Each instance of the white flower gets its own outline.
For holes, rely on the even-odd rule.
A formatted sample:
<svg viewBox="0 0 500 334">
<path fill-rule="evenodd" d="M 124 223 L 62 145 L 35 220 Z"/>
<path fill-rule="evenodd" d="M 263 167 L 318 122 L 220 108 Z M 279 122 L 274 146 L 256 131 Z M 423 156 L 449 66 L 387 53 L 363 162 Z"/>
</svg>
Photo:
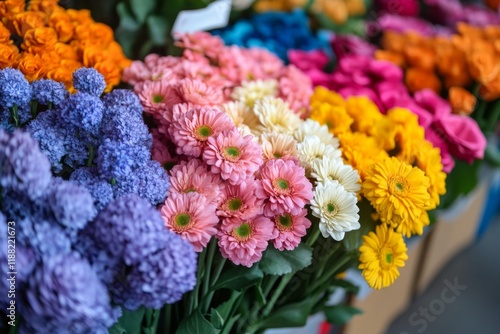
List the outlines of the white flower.
<svg viewBox="0 0 500 334">
<path fill-rule="evenodd" d="M 311 204 L 312 214 L 320 219 L 319 227 L 322 234 L 326 239 L 329 236 L 338 241 L 342 240 L 347 232 L 354 230 L 361 228 L 360 227 L 357 203 L 357 199 L 354 194 L 345 190 L 345 188 L 336 181 L 327 181 L 316 186 Z"/>
<path fill-rule="evenodd" d="M 297 152 L 296 148 L 297 144 L 296 140 L 290 135 L 282 133 L 274 132 L 266 133 L 261 135 L 261 143 L 263 151 L 264 159 L 269 160 L 279 158 L 293 157 L 297 157 Z"/>
<path fill-rule="evenodd" d="M 282 133 L 293 134 L 300 125 L 301 121 L 300 117 L 291 110 L 286 102 L 279 98 L 271 97 L 264 97 L 263 99 L 256 101 L 254 108 L 255 113 L 268 132 L 276 131 Z"/>
<path fill-rule="evenodd" d="M 268 96 L 275 97 L 278 91 L 278 81 L 271 79 L 269 80 L 261 80 L 249 81 L 243 82 L 241 86 L 234 89 L 231 95 L 231 98 L 237 101 L 239 101 L 252 108 L 255 104 L 256 101 Z"/>
<path fill-rule="evenodd" d="M 314 135 L 319 137 L 325 144 L 331 145 L 335 148 L 339 148 L 339 140 L 330 133 L 327 125 L 321 125 L 316 121 L 311 119 L 307 119 L 307 120 L 303 122 L 298 129 L 294 134 L 294 136 L 298 142 L 302 142 L 306 136 Z"/>
<path fill-rule="evenodd" d="M 316 179 L 318 183 L 329 181 L 337 181 L 349 192 L 356 194 L 360 191 L 361 185 L 359 182 L 360 177 L 358 171 L 351 166 L 344 164 L 341 158 L 330 159 L 325 157 L 323 158 L 314 160 L 311 165 L 311 176 Z"/>
<path fill-rule="evenodd" d="M 326 158 L 330 159 L 341 158 L 341 151 L 333 147 L 332 145 L 328 145 L 321 141 L 319 137 L 314 135 L 310 135 L 305 137 L 303 141 L 297 145 L 298 156 L 301 163 L 306 169 L 307 174 L 311 172 L 311 165 L 314 160 Z"/>
<path fill-rule="evenodd" d="M 221 109 L 229 116 L 235 125 L 239 129 L 244 129 L 247 135 L 247 128 L 253 135 L 258 136 L 265 130 L 259 119 L 255 114 L 252 109 L 247 106 L 242 102 L 238 101 L 234 102 L 227 102 L 221 105 Z"/>
</svg>

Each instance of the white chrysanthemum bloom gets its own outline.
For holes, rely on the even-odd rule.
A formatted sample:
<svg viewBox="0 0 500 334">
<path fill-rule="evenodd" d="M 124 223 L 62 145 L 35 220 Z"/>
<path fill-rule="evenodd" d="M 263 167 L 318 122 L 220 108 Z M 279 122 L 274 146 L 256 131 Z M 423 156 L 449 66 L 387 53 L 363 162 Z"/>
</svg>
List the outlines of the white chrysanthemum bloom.
<svg viewBox="0 0 500 334">
<path fill-rule="evenodd" d="M 319 227 L 320 231 L 325 238 L 329 236 L 338 241 L 342 240 L 347 232 L 359 229 L 360 227 L 357 202 L 356 196 L 352 193 L 345 190 L 345 188 L 336 181 L 327 181 L 317 185 L 314 192 L 314 196 L 311 203 L 312 214 L 320 219 Z"/>
<path fill-rule="evenodd" d="M 361 188 L 361 184 L 359 183 L 360 177 L 358 171 L 351 166 L 345 164 L 341 158 L 331 159 L 325 157 L 323 158 L 314 160 L 311 165 L 311 176 L 316 179 L 317 183 L 322 183 L 328 181 L 337 181 L 349 192 L 357 194 Z"/>
<path fill-rule="evenodd" d="M 242 11 L 250 7 L 255 1 L 256 0 L 233 0 L 232 2 L 232 6 L 234 9 Z"/>
<path fill-rule="evenodd" d="M 306 170 L 306 172 L 309 176 L 311 171 L 312 166 L 312 162 L 317 159 L 321 159 L 325 158 L 330 159 L 340 158 L 342 154 L 340 150 L 335 148 L 331 145 L 328 145 L 321 141 L 320 137 L 313 135 L 309 135 L 304 138 L 304 140 L 297 145 L 298 156 L 302 165 Z"/>
<path fill-rule="evenodd" d="M 265 160 L 269 160 L 279 158 L 297 157 L 297 151 L 296 149 L 297 143 L 293 136 L 283 133 L 273 132 L 262 134 L 260 138 L 264 156 Z"/>
<path fill-rule="evenodd" d="M 252 109 L 247 106 L 242 102 L 238 101 L 232 102 L 227 102 L 221 105 L 221 110 L 225 112 L 231 119 L 237 128 L 239 129 L 241 128 L 246 130 L 248 128 L 254 136 L 259 136 L 265 129 L 263 125 L 261 124 L 259 119 Z"/>
<path fill-rule="evenodd" d="M 255 113 L 268 132 L 272 132 L 275 131 L 281 133 L 293 134 L 300 125 L 301 121 L 300 117 L 291 110 L 286 102 L 280 98 L 270 97 L 264 97 L 263 99 L 256 101 L 254 108 Z"/>
<path fill-rule="evenodd" d="M 231 94 L 231 98 L 235 100 L 243 103 L 247 106 L 251 108 L 255 105 L 256 101 L 264 98 L 265 97 L 271 96 L 273 97 L 277 95 L 278 89 L 278 84 L 277 80 L 272 79 L 268 80 L 261 80 L 249 81 L 243 82 L 241 86 L 235 88 Z"/>
<path fill-rule="evenodd" d="M 335 148 L 339 148 L 339 140 L 330 133 L 327 125 L 320 125 L 316 120 L 308 119 L 302 123 L 298 129 L 294 134 L 294 136 L 298 142 L 302 142 L 306 136 L 314 135 L 319 137 L 325 144 L 331 145 Z"/>
</svg>

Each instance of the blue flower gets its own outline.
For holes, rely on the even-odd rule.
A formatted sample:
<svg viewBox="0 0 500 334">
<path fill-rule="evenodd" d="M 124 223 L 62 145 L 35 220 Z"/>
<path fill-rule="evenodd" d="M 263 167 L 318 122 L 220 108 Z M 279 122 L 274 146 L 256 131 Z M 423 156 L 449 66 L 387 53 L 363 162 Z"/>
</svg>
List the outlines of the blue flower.
<svg viewBox="0 0 500 334">
<path fill-rule="evenodd" d="M 67 253 L 71 251 L 72 239 L 76 239 L 76 235 L 71 235 L 70 231 L 53 221 L 39 217 L 29 217 L 17 221 L 16 238 L 17 242 L 26 247 L 32 248 L 35 252 L 37 258 L 47 258 L 53 255 Z"/>
<path fill-rule="evenodd" d="M 97 173 L 97 169 L 88 167 L 81 167 L 81 168 L 74 170 L 69 179 L 87 188 L 92 196 L 94 200 L 95 207 L 99 210 L 103 209 L 109 202 L 113 200 L 113 190 L 110 184 L 105 181 L 100 179 Z"/>
<path fill-rule="evenodd" d="M 143 108 L 136 94 L 129 90 L 123 89 L 114 89 L 113 91 L 107 94 L 103 97 L 103 101 L 105 108 L 105 117 L 112 117 L 118 113 L 135 114 L 138 116 L 142 116 Z"/>
<path fill-rule="evenodd" d="M 11 134 L 0 129 L 0 186 L 20 192 L 25 194 L 29 197 L 34 199 L 44 193 L 51 180 L 51 166 L 49 160 L 41 151 L 36 141 L 31 137 L 29 133 L 18 130 Z"/>
<path fill-rule="evenodd" d="M 56 180 L 51 186 L 46 197 L 46 204 L 51 210 L 57 222 L 66 228 L 76 230 L 84 228 L 88 221 L 92 220 L 96 216 L 97 211 L 94 205 L 94 200 L 88 190 L 84 187 L 78 185 L 70 181 Z"/>
<path fill-rule="evenodd" d="M 66 128 L 61 124 L 57 111 L 49 110 L 39 114 L 34 120 L 29 123 L 26 129 L 39 143 L 41 149 L 47 156 L 53 168 L 53 172 L 60 172 L 62 168 L 62 164 L 61 161 L 63 156 L 67 154 L 67 144 L 66 140 L 69 135 Z"/>
<path fill-rule="evenodd" d="M 138 186 L 138 195 L 143 198 L 147 199 L 152 205 L 156 205 L 164 201 L 170 186 L 168 174 L 166 172 L 159 162 L 151 160 L 148 163 L 134 171 L 138 178 L 139 183 Z"/>
<path fill-rule="evenodd" d="M 126 143 L 130 145 L 144 145 L 150 148 L 152 144 L 152 137 L 147 128 L 141 115 L 137 115 L 136 113 L 117 112 L 106 118 L 102 125 L 102 133 L 103 137 L 114 141 Z"/>
<path fill-rule="evenodd" d="M 111 181 L 113 179 L 119 182 L 128 177 L 132 170 L 144 164 L 145 162 L 150 160 L 150 152 L 145 146 L 136 146 L 125 143 L 104 139 L 98 150 L 98 153 L 96 161 L 99 172 L 105 180 Z"/>
<path fill-rule="evenodd" d="M 88 224 L 84 231 L 90 235 L 100 247 L 106 249 L 112 254 L 117 257 L 123 258 L 127 265 L 131 265 L 138 262 L 146 255 L 156 251 L 164 247 L 167 243 L 168 233 L 164 225 L 163 220 L 159 212 L 145 200 L 135 195 L 126 195 L 111 202 L 104 208 L 92 222 Z"/>
<path fill-rule="evenodd" d="M 14 106 L 20 107 L 29 104 L 31 97 L 31 88 L 28 81 L 26 80 L 24 76 L 19 70 L 10 68 L 6 68 L 0 71 L 0 106 L 6 108 L 10 108 Z"/>
<path fill-rule="evenodd" d="M 62 118 L 67 122 L 90 133 L 92 135 L 96 136 L 99 134 L 104 108 L 102 101 L 98 97 L 85 93 L 77 92 L 61 103 L 58 106 Z"/>
<path fill-rule="evenodd" d="M 32 82 L 31 86 L 32 90 L 32 98 L 42 105 L 47 105 L 51 104 L 56 105 L 68 98 L 69 93 L 68 92 L 63 84 L 50 79 L 42 79 Z"/>
<path fill-rule="evenodd" d="M 24 322 L 21 332 L 34 334 L 41 333 L 70 333 L 74 334 L 107 333 L 107 329 L 117 320 L 119 313 L 112 308 L 106 287 L 99 279 L 89 264 L 76 253 L 72 252 L 67 254 L 61 254 L 50 257 L 37 265 L 29 279 L 29 283 L 21 293 L 23 294 L 22 313 L 23 318 L 30 320 Z"/>
<path fill-rule="evenodd" d="M 100 96 L 103 92 L 106 87 L 106 83 L 103 75 L 93 68 L 85 68 L 83 67 L 76 70 L 73 74 L 73 84 L 74 88 L 81 92 L 96 96 Z"/>
<path fill-rule="evenodd" d="M 167 303 L 173 303 L 181 299 L 183 294 L 193 289 L 196 284 L 196 255 L 191 244 L 182 239 L 179 235 L 169 232 L 168 235 L 168 241 L 161 250 L 146 255 L 140 263 L 127 270 L 129 273 L 121 279 L 116 279 L 110 289 L 114 301 L 122 305 L 127 309 L 134 310 L 141 306 L 158 309 Z"/>
</svg>

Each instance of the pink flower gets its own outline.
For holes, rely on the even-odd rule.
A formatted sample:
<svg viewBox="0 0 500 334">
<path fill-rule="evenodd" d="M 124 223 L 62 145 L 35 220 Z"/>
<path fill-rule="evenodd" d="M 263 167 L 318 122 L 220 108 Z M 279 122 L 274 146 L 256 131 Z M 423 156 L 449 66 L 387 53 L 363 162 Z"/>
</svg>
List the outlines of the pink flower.
<svg viewBox="0 0 500 334">
<path fill-rule="evenodd" d="M 290 63 L 294 65 L 302 71 L 307 72 L 312 69 L 316 69 L 323 70 L 325 66 L 329 63 L 329 57 L 324 51 L 320 50 L 307 51 L 299 50 L 288 50 L 288 56 Z"/>
<path fill-rule="evenodd" d="M 378 20 L 378 29 L 383 31 L 390 30 L 402 33 L 413 31 L 418 33 L 423 36 L 433 36 L 436 31 L 432 25 L 426 21 L 416 17 L 404 17 L 397 15 L 389 14 L 385 14 L 380 16 Z"/>
<path fill-rule="evenodd" d="M 215 135 L 208 138 L 206 147 L 203 156 L 204 161 L 211 166 L 211 171 L 216 174 L 220 174 L 221 178 L 228 181 L 233 185 L 240 183 L 253 175 L 263 163 L 262 150 L 261 146 L 252 139 L 254 138 L 250 135 L 243 137 L 235 126 L 230 130 L 222 131 Z"/>
<path fill-rule="evenodd" d="M 397 14 L 403 16 L 417 16 L 419 12 L 420 8 L 418 0 L 375 0 L 374 7 L 377 12 L 384 13 Z"/>
<path fill-rule="evenodd" d="M 415 100 L 418 105 L 430 112 L 434 117 L 436 119 L 446 116 L 452 113 L 451 108 L 449 103 L 438 95 L 431 89 L 426 89 L 419 91 L 415 92 L 414 97 Z"/>
<path fill-rule="evenodd" d="M 279 75 L 284 67 L 284 65 L 281 59 L 272 53 L 265 49 L 257 48 L 250 48 L 248 49 L 242 49 L 246 61 L 251 65 L 250 69 L 252 69 L 250 73 L 253 78 L 248 79 L 271 79 L 279 77 Z"/>
<path fill-rule="evenodd" d="M 224 220 L 218 235 L 219 245 L 222 256 L 230 259 L 234 264 L 249 267 L 262 258 L 262 254 L 268 245 L 268 241 L 276 236 L 273 224 L 269 218 L 262 216 L 258 216 L 254 218 L 240 221 L 236 226 L 232 221 L 228 226 Z"/>
<path fill-rule="evenodd" d="M 207 32 L 194 32 L 196 33 L 184 34 L 178 34 L 175 36 L 177 40 L 176 44 L 177 46 L 192 50 L 199 53 L 207 55 L 208 57 L 215 58 L 219 53 L 223 52 L 224 44 L 223 40 L 219 37 L 211 34 Z"/>
<path fill-rule="evenodd" d="M 388 61 L 380 60 L 372 60 L 369 64 L 367 70 L 368 74 L 376 80 L 390 81 L 397 82 L 402 82 L 403 78 L 403 70 L 396 65 Z"/>
<path fill-rule="evenodd" d="M 133 61 L 129 67 L 124 69 L 122 80 L 127 83 L 131 85 L 135 85 L 143 82 L 147 80 L 151 77 L 151 73 L 147 66 L 143 62 L 139 61 Z"/>
<path fill-rule="evenodd" d="M 434 124 L 435 128 L 446 135 L 448 146 L 450 153 L 458 158 L 471 163 L 476 159 L 483 159 L 487 143 L 486 139 L 475 120 L 467 116 L 451 114 L 437 119 Z"/>
<path fill-rule="evenodd" d="M 222 188 L 221 197 L 217 210 L 217 215 L 222 218 L 225 218 L 226 224 L 228 227 L 232 222 L 236 222 L 237 226 L 241 220 L 250 219 L 261 213 L 263 200 L 262 199 L 258 199 L 255 193 L 261 186 L 260 181 L 253 179 L 249 179 L 237 185 L 226 184 L 224 188 Z"/>
<path fill-rule="evenodd" d="M 212 235 L 216 235 L 217 231 L 216 226 L 219 220 L 215 213 L 215 205 L 209 203 L 206 197 L 197 193 L 186 193 L 184 194 L 172 193 L 166 200 L 164 204 L 161 208 L 161 214 L 168 229 L 180 235 L 187 240 L 193 245 L 196 252 L 201 252 L 208 243 Z"/>
<path fill-rule="evenodd" d="M 218 109 L 206 107 L 200 107 L 191 110 L 184 114 L 170 125 L 169 130 L 173 143 L 177 145 L 176 153 L 190 156 L 199 157 L 207 142 L 208 138 L 215 135 L 224 130 L 234 129 L 234 125 L 226 114 Z"/>
<path fill-rule="evenodd" d="M 279 96 L 286 101 L 294 112 L 303 118 L 308 117 L 309 106 L 309 102 L 312 95 L 313 94 L 312 83 L 309 77 L 291 64 L 290 66 L 286 67 L 279 81 Z"/>
<path fill-rule="evenodd" d="M 272 241 L 276 249 L 282 251 L 295 249 L 300 243 L 302 237 L 306 235 L 308 229 L 311 225 L 311 221 L 306 218 L 307 213 L 307 209 L 302 209 L 300 213 L 296 215 L 292 215 L 289 213 L 285 213 L 281 215 L 276 215 L 273 219 L 275 223 L 275 231 L 277 232 L 277 236 Z"/>
<path fill-rule="evenodd" d="M 294 215 L 299 214 L 304 207 L 313 198 L 312 185 L 306 177 L 304 168 L 296 165 L 293 161 L 289 160 L 286 161 L 279 159 L 268 161 L 261 170 L 260 177 L 262 181 L 262 189 L 256 192 L 258 197 L 266 200 L 264 207 L 264 214 L 269 217 L 273 217 L 279 214 L 290 213 Z"/>
<path fill-rule="evenodd" d="M 428 141 L 432 143 L 434 147 L 440 148 L 441 159 L 443 167 L 443 171 L 446 173 L 450 173 L 455 166 L 455 162 L 448 149 L 447 143 L 445 140 L 445 138 L 430 127 L 425 129 L 425 136 Z"/>
<path fill-rule="evenodd" d="M 200 105 L 216 105 L 222 103 L 224 100 L 223 96 L 220 91 L 214 89 L 203 82 L 203 81 L 195 79 L 182 79 L 177 87 L 177 93 L 185 102 Z"/>
<path fill-rule="evenodd" d="M 178 158 L 172 155 L 169 150 L 167 143 L 171 143 L 168 138 L 163 136 L 159 133 L 157 129 L 152 129 L 151 132 L 153 135 L 153 141 L 151 151 L 152 159 L 157 161 L 165 167 L 171 165 L 175 164 L 177 162 Z"/>
<path fill-rule="evenodd" d="M 377 95 L 371 88 L 354 85 L 349 85 L 351 86 L 346 86 L 342 88 L 338 89 L 338 93 L 344 97 L 345 98 L 347 98 L 351 96 L 364 96 L 368 98 L 373 102 L 376 104 L 379 109 L 379 110 L 383 110 L 383 106 Z"/>
<path fill-rule="evenodd" d="M 343 35 L 339 34 L 333 36 L 330 42 L 330 44 L 334 52 L 338 59 L 342 58 L 349 55 L 359 55 L 372 57 L 376 49 L 376 47 L 363 39 L 355 35 Z"/>
<path fill-rule="evenodd" d="M 168 110 L 174 105 L 182 101 L 177 94 L 171 85 L 164 81 L 147 81 L 141 85 L 137 85 L 134 89 L 138 96 L 145 111 L 152 114 L 163 113 Z"/>
<path fill-rule="evenodd" d="M 186 193 L 195 192 L 204 195 L 210 203 L 216 205 L 219 203 L 221 194 L 220 189 L 222 186 L 222 180 L 216 175 L 208 171 L 207 166 L 201 161 L 197 159 L 191 159 L 187 162 L 182 162 L 172 168 L 170 172 L 170 180 L 171 186 L 168 193 Z"/>
</svg>

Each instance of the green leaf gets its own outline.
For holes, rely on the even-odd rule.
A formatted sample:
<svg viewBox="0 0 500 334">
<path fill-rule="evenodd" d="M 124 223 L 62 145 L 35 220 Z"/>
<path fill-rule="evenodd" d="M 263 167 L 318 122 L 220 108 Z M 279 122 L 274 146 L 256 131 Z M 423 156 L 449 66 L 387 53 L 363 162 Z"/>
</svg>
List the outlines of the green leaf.
<svg viewBox="0 0 500 334">
<path fill-rule="evenodd" d="M 259 267 L 264 273 L 272 275 L 279 275 L 279 276 L 301 270 L 310 265 L 312 261 L 312 249 L 304 244 L 300 244 L 298 247 L 291 251 L 280 251 L 273 247 L 269 247 L 264 253 L 262 258 L 259 262 Z"/>
<path fill-rule="evenodd" d="M 116 8 L 119 18 L 119 25 L 115 32 L 115 36 L 116 40 L 120 43 L 125 54 L 129 57 L 131 57 L 133 53 L 133 48 L 141 27 L 141 25 L 135 21 L 135 20 L 124 2 L 120 2 Z"/>
<path fill-rule="evenodd" d="M 241 290 L 255 284 L 263 278 L 263 272 L 259 269 L 258 265 L 253 265 L 250 269 L 242 266 L 234 266 L 222 274 L 217 281 L 217 283 L 213 286 L 211 290 L 214 291 L 219 289 L 224 288 L 232 290 Z"/>
<path fill-rule="evenodd" d="M 261 281 L 255 286 L 256 294 L 256 298 L 258 303 L 262 306 L 264 306 L 266 303 L 266 298 L 263 292 L 262 287 L 262 281 Z"/>
<path fill-rule="evenodd" d="M 324 308 L 324 313 L 327 319 L 331 324 L 340 325 L 346 324 L 354 315 L 363 313 L 358 309 L 348 305 L 336 305 L 334 306 L 328 306 Z"/>
<path fill-rule="evenodd" d="M 227 319 L 233 308 L 234 304 L 238 298 L 241 294 L 241 292 L 237 291 L 232 291 L 231 294 L 230 299 L 225 302 L 220 304 L 216 309 L 223 319 Z"/>
<path fill-rule="evenodd" d="M 162 46 L 166 44 L 167 39 L 168 29 L 167 20 L 160 16 L 156 16 L 152 15 L 147 18 L 147 25 L 150 37 L 151 42 L 156 46 Z"/>
<path fill-rule="evenodd" d="M 130 6 L 133 13 L 135 17 L 139 23 L 144 23 L 148 14 L 150 14 L 154 9 L 156 4 L 156 0 L 130 0 Z"/>
<path fill-rule="evenodd" d="M 215 328 L 221 330 L 225 322 L 225 320 L 218 311 L 217 309 L 213 308 L 211 312 L 211 314 L 210 319 L 212 324 Z"/>
<path fill-rule="evenodd" d="M 316 301 L 314 297 L 310 297 L 300 302 L 289 304 L 272 312 L 270 316 L 265 319 L 259 326 L 261 328 L 281 328 L 285 326 L 288 327 L 301 327 L 305 325 L 314 305 Z"/>
<path fill-rule="evenodd" d="M 218 334 L 220 331 L 213 326 L 201 313 L 197 307 L 188 317 L 183 319 L 178 328 L 175 334 Z"/>
<path fill-rule="evenodd" d="M 226 323 L 226 325 L 224 329 L 221 333 L 222 334 L 226 334 L 230 333 L 232 328 L 236 322 L 241 316 L 241 313 L 230 318 Z"/>
<path fill-rule="evenodd" d="M 109 334 L 141 334 L 141 328 L 146 308 L 142 307 L 137 310 L 133 312 L 129 311 L 125 309 L 122 309 L 122 316 L 119 318 L 117 323 L 109 329 Z"/>
<path fill-rule="evenodd" d="M 357 252 L 363 241 L 362 236 L 367 234 L 371 231 L 375 231 L 375 227 L 377 222 L 372 219 L 371 215 L 374 211 L 368 200 L 364 199 L 358 202 L 360 221 L 360 229 L 352 231 L 346 233 L 344 238 L 342 241 L 345 247 L 346 251 L 353 253 Z"/>
<path fill-rule="evenodd" d="M 477 160 L 472 164 L 459 160 L 455 160 L 455 167 L 448 175 L 446 181 L 446 186 L 447 190 L 446 194 L 441 197 L 441 202 L 438 208 L 439 210 L 445 209 L 452 205 L 460 196 L 466 195 L 474 189 L 478 182 L 478 172 L 481 161 Z"/>
</svg>

